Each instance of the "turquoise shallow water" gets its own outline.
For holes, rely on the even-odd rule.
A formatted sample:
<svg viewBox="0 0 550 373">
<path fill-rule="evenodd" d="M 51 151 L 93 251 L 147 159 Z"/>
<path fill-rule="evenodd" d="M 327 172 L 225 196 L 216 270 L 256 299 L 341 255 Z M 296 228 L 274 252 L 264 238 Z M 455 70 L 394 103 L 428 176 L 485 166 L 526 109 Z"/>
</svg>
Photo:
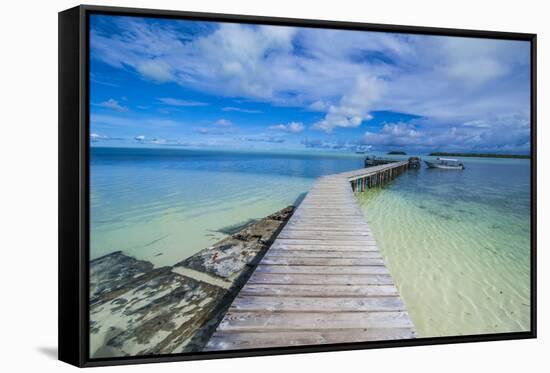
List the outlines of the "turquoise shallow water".
<svg viewBox="0 0 550 373">
<path fill-rule="evenodd" d="M 465 159 L 466 171 L 452 171 L 425 169 L 408 171 L 386 187 L 357 194 L 358 198 L 418 332 L 420 337 L 522 331 L 529 330 L 530 316 L 530 227 L 529 160 Z"/>
<path fill-rule="evenodd" d="M 529 161 L 510 159 L 465 159 L 466 171 L 410 170 L 386 186 L 358 194 L 358 198 L 420 336 L 437 336 L 529 330 L 530 224 Z M 291 154 L 224 151 L 204 151 L 173 149 L 149 149 L 91 148 L 91 259 L 119 250 L 152 262 L 157 266 L 172 265 L 224 237 L 223 229 L 262 217 L 299 200 L 319 176 L 361 168 L 363 155 L 295 152 Z"/>
<path fill-rule="evenodd" d="M 344 171 L 361 167 L 362 158 L 353 154 L 346 155 L 297 153 L 292 154 L 203 151 L 172 149 L 151 149 L 91 148 L 91 259 L 119 250 L 152 262 L 157 266 L 174 264 L 226 236 L 219 230 L 266 216 L 299 200 L 318 176 Z"/>
</svg>

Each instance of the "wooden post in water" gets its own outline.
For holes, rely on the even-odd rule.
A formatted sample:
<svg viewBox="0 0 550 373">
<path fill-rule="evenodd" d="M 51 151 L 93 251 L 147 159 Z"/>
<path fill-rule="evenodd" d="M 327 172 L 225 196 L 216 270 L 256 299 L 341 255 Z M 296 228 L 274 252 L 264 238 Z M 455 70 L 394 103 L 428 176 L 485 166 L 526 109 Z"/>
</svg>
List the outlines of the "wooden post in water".
<svg viewBox="0 0 550 373">
<path fill-rule="evenodd" d="M 363 169 L 364 174 L 357 174 L 352 178 L 350 178 L 350 184 L 353 192 L 363 192 L 370 188 L 383 186 L 404 172 L 408 167 L 408 163 L 401 161 L 403 162 L 394 162 Z"/>
</svg>

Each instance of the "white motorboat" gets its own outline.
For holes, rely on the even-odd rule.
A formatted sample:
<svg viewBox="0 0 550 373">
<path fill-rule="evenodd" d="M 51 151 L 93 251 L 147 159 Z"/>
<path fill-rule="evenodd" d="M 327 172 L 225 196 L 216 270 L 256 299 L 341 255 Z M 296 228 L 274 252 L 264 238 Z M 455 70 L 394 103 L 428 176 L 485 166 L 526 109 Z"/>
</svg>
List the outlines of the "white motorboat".
<svg viewBox="0 0 550 373">
<path fill-rule="evenodd" d="M 436 161 L 430 161 L 424 160 L 429 169 L 430 168 L 444 169 L 455 170 L 464 170 L 464 167 L 465 168 L 463 163 L 456 159 L 446 158 L 437 158 Z"/>
</svg>

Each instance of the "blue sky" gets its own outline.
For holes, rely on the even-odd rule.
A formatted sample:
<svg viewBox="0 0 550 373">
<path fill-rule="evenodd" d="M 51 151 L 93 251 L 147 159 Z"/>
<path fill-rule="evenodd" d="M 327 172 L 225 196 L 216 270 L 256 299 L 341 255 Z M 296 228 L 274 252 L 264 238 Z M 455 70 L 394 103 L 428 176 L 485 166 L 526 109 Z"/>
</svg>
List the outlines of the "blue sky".
<svg viewBox="0 0 550 373">
<path fill-rule="evenodd" d="M 530 65 L 528 42 L 304 28 L 93 15 L 90 24 L 91 140 L 93 146 L 169 146 L 203 148 L 268 149 L 317 149 L 347 151 L 365 150 L 374 151 L 402 150 L 420 153 L 435 151 L 466 151 L 512 153 L 528 153 L 530 146 Z"/>
</svg>

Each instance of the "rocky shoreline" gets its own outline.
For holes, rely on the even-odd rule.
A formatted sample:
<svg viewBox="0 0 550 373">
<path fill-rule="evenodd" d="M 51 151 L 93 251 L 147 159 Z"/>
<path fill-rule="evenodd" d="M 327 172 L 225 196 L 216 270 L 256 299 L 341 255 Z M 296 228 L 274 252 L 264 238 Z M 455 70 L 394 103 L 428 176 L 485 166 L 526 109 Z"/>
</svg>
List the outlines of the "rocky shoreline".
<svg viewBox="0 0 550 373">
<path fill-rule="evenodd" d="M 248 225 L 213 245 L 172 266 L 156 268 L 149 262 L 135 259 L 119 251 L 90 261 L 90 356 L 94 358 L 190 352 L 202 351 L 232 301 L 252 273 L 258 263 L 294 211 L 294 207 L 290 206 Z"/>
</svg>

